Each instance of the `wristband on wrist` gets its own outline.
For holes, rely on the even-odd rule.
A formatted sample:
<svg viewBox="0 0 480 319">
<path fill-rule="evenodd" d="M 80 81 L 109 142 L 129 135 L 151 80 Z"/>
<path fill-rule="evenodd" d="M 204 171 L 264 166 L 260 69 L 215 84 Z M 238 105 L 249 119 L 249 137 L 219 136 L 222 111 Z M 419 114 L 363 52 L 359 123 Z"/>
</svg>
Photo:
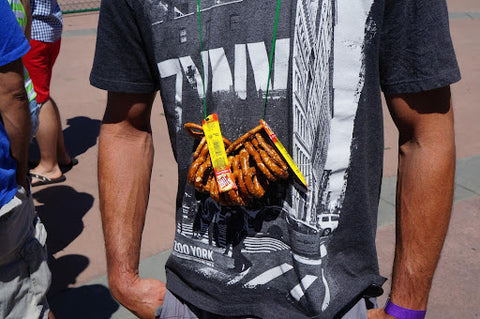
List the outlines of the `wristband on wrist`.
<svg viewBox="0 0 480 319">
<path fill-rule="evenodd" d="M 401 307 L 397 305 L 390 301 L 390 298 L 389 298 L 384 308 L 385 313 L 389 314 L 389 315 L 399 319 L 424 319 L 426 314 L 426 310 L 420 311 L 422 310 L 413 310 Z"/>
</svg>

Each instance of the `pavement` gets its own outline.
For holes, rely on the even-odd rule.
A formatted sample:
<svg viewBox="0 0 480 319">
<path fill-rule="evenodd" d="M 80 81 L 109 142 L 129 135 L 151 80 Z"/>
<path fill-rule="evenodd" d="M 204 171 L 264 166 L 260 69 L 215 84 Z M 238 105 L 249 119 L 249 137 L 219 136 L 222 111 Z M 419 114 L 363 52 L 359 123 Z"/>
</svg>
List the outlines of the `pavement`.
<svg viewBox="0 0 480 319">
<path fill-rule="evenodd" d="M 93 59 L 98 12 L 64 15 L 64 29 L 61 50 L 54 69 L 51 92 L 60 109 L 65 139 L 69 152 L 79 160 L 79 164 L 66 174 L 67 181 L 60 184 L 33 188 L 36 207 L 49 232 L 48 243 L 53 280 L 48 299 L 57 319 L 72 318 L 126 319 L 135 317 L 111 298 L 106 277 L 106 264 L 98 201 L 96 173 L 97 141 L 101 120 L 106 102 L 106 93 L 90 86 L 88 78 Z M 452 86 L 455 115 L 457 150 L 457 167 L 453 213 L 447 238 L 434 280 L 426 318 L 480 318 L 480 181 L 480 109 L 479 105 L 480 95 L 480 3 L 476 0 L 448 0 L 452 36 L 463 77 L 462 81 Z M 142 242 L 140 269 L 141 276 L 164 279 L 164 263 L 170 251 L 174 233 L 174 214 L 176 187 L 176 171 L 160 99 L 156 98 L 152 114 L 152 125 L 155 143 L 155 160 L 151 186 L 152 190 Z M 385 109 L 385 151 L 384 174 L 378 223 L 377 244 L 381 274 L 389 279 L 393 258 L 394 236 L 394 216 L 397 133 Z M 386 296 L 381 296 L 378 301 L 382 306 Z M 32 147 L 32 157 L 39 153 Z M 389 280 L 384 289 L 389 290 Z"/>
</svg>

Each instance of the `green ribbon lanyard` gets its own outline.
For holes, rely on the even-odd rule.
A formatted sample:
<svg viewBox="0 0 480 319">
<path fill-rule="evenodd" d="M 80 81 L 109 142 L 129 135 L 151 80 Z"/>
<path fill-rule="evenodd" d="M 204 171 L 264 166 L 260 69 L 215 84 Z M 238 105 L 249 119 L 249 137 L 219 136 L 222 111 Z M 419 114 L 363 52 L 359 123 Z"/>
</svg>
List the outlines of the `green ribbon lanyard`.
<svg viewBox="0 0 480 319">
<path fill-rule="evenodd" d="M 267 100 L 269 88 L 269 85 L 271 77 L 271 72 L 274 53 L 276 40 L 276 36 L 279 17 L 280 5 L 281 0 L 277 0 L 276 13 L 273 33 L 272 40 L 272 48 L 270 53 L 268 75 L 267 84 L 264 101 L 263 114 L 262 119 L 264 119 L 266 114 Z M 207 119 L 206 94 L 205 89 L 204 64 L 202 54 L 203 49 L 202 42 L 203 42 L 202 38 L 201 17 L 200 0 L 197 0 L 197 13 L 199 26 L 200 48 L 201 70 L 202 83 L 203 91 L 203 103 L 204 117 L 206 121 Z"/>
<path fill-rule="evenodd" d="M 197 0 L 197 12 L 199 27 L 200 48 L 201 69 L 202 84 L 203 92 L 203 101 L 204 119 L 207 120 L 206 96 L 205 87 L 205 80 L 204 73 L 205 75 L 204 68 L 204 63 L 202 55 L 203 48 L 202 41 L 203 43 L 202 37 L 201 16 L 200 9 L 201 5 L 200 4 L 200 0 Z"/>
</svg>

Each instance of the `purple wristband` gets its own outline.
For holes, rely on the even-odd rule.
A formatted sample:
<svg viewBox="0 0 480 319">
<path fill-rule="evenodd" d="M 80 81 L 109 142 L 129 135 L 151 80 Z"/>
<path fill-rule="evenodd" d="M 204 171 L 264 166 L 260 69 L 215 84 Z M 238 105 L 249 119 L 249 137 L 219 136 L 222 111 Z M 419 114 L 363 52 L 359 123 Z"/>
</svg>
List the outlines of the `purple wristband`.
<svg viewBox="0 0 480 319">
<path fill-rule="evenodd" d="M 401 307 L 393 303 L 388 299 L 384 309 L 385 313 L 386 313 L 396 318 L 401 319 L 424 319 L 426 314 L 426 310 L 422 311 L 418 310 L 413 310 Z"/>
</svg>

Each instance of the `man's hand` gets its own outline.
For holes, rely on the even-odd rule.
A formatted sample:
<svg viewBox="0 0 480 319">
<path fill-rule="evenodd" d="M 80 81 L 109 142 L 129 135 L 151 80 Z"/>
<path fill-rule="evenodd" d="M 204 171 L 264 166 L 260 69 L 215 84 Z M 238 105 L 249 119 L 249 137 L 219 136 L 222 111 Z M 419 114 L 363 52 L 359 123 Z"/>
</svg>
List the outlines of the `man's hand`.
<svg viewBox="0 0 480 319">
<path fill-rule="evenodd" d="M 130 280 L 121 281 L 123 283 L 113 284 L 110 288 L 112 293 L 117 300 L 119 302 L 138 317 L 144 319 L 153 319 L 155 311 L 159 306 L 163 304 L 163 301 L 166 290 L 166 284 L 156 279 L 142 279 L 136 276 Z"/>
<path fill-rule="evenodd" d="M 396 319 L 396 318 L 385 313 L 384 309 L 370 309 L 372 310 L 368 310 L 367 314 L 368 318 L 369 319 Z"/>
</svg>

